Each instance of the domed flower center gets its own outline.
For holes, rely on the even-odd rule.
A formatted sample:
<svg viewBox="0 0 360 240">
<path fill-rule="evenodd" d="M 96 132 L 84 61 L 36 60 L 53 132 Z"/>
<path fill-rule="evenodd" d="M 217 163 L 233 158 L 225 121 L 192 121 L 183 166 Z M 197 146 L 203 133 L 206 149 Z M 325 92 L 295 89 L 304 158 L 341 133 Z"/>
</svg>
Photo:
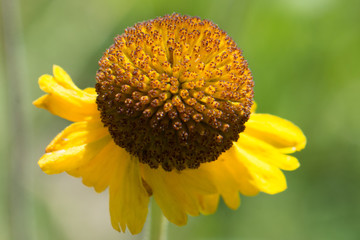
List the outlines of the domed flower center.
<svg viewBox="0 0 360 240">
<path fill-rule="evenodd" d="M 251 73 L 241 51 L 227 34 L 210 21 L 197 18 L 175 14 L 136 24 L 125 30 L 124 34 L 117 36 L 114 43 L 105 53 L 99 62 L 100 68 L 97 73 L 96 90 L 98 94 L 97 101 L 102 120 L 117 145 L 126 149 L 129 153 L 138 157 L 140 162 L 147 164 L 153 168 L 161 167 L 169 172 L 173 169 L 197 168 L 203 163 L 216 160 L 220 154 L 230 148 L 244 129 L 244 124 L 248 120 L 253 96 L 253 83 Z"/>
</svg>

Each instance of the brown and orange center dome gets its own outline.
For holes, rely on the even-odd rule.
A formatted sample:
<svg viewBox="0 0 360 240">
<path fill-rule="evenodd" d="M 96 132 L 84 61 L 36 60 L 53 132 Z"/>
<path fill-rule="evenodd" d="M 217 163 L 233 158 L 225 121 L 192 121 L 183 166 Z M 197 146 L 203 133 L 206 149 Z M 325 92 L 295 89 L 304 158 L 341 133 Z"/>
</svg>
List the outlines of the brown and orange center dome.
<svg viewBox="0 0 360 240">
<path fill-rule="evenodd" d="M 97 73 L 96 90 L 98 94 L 97 103 L 104 124 L 108 129 L 115 143 L 151 167 L 156 169 L 160 164 L 167 172 L 175 169 L 198 168 L 200 164 L 216 160 L 220 154 L 230 148 L 244 129 L 244 125 L 249 117 L 253 99 L 253 81 L 247 62 L 233 40 L 222 30 L 210 21 L 192 17 L 173 14 L 137 24 L 115 38 L 115 42 L 105 53 L 99 62 L 100 68 Z"/>
</svg>

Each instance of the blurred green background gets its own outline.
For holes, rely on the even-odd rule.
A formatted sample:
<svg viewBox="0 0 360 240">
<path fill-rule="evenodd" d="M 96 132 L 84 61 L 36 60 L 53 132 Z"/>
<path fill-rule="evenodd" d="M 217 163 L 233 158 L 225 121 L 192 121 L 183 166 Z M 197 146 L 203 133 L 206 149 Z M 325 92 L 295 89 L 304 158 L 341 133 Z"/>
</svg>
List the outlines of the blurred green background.
<svg viewBox="0 0 360 240">
<path fill-rule="evenodd" d="M 255 197 L 242 197 L 242 206 L 236 211 L 230 210 L 221 202 L 217 213 L 209 216 L 191 217 L 186 227 L 178 227 L 170 224 L 169 239 L 267 239 L 271 240 L 334 239 L 360 239 L 360 81 L 360 1 L 326 0 L 257 0 L 247 1 L 225 0 L 184 0 L 180 1 L 148 0 L 121 1 L 27 0 L 1 0 L 0 65 L 0 137 L 0 240 L 27 239 L 33 240 L 122 239 L 138 238 L 120 234 L 113 230 L 110 224 L 107 193 L 98 194 L 81 184 L 81 180 L 63 174 L 48 176 L 39 169 L 37 161 L 52 138 L 66 126 L 69 122 L 32 106 L 31 102 L 43 94 L 38 87 L 37 80 L 40 75 L 52 72 L 52 64 L 59 64 L 71 75 L 76 84 L 83 88 L 94 85 L 97 62 L 106 48 L 112 44 L 113 37 L 137 22 L 176 12 L 209 19 L 216 23 L 235 40 L 247 58 L 255 80 L 255 98 L 258 104 L 258 112 L 267 112 L 289 119 L 302 128 L 308 139 L 306 150 L 296 154 L 302 165 L 298 171 L 286 173 L 289 189 L 275 196 L 261 194 Z"/>
</svg>

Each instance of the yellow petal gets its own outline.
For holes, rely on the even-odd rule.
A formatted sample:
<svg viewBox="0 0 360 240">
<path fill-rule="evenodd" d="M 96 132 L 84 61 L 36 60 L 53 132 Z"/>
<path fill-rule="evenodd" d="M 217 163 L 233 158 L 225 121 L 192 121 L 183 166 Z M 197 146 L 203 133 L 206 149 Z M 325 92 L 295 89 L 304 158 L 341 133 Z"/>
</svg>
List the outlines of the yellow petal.
<svg viewBox="0 0 360 240">
<path fill-rule="evenodd" d="M 212 162 L 201 165 L 199 169 L 206 169 L 210 174 L 211 178 L 216 186 L 217 192 L 221 194 L 226 204 L 232 209 L 238 208 L 240 204 L 239 191 L 238 183 L 231 171 L 221 158 L 216 161 Z"/>
<path fill-rule="evenodd" d="M 247 180 L 253 186 L 257 187 L 261 191 L 270 194 L 275 194 L 285 190 L 287 186 L 285 177 L 279 168 L 262 161 L 261 157 L 251 152 L 249 152 L 236 143 L 234 143 L 233 147 L 226 152 L 226 157 L 234 159 L 245 168 L 249 176 Z"/>
<path fill-rule="evenodd" d="M 54 79 L 58 84 L 62 86 L 66 89 L 72 89 L 77 91 L 80 90 L 73 82 L 71 78 L 60 66 L 54 65 L 53 66 L 53 71 Z"/>
<path fill-rule="evenodd" d="M 257 109 L 257 105 L 255 101 L 254 101 L 252 106 L 251 109 L 251 113 L 255 113 L 256 109 Z"/>
<path fill-rule="evenodd" d="M 246 124 L 246 128 L 244 132 L 245 133 L 266 142 L 279 149 L 284 153 L 291 153 L 295 151 L 298 151 L 304 148 L 306 144 L 306 139 L 304 135 L 300 129 L 295 125 L 289 121 L 286 120 L 279 117 L 268 114 L 260 114 L 252 113 L 249 120 Z"/>
<path fill-rule="evenodd" d="M 200 195 L 198 196 L 200 207 L 200 212 L 205 215 L 213 214 L 217 209 L 219 201 L 219 194 L 213 194 L 209 195 Z"/>
<path fill-rule="evenodd" d="M 240 205 L 240 199 L 239 192 L 237 191 L 232 191 L 230 192 L 223 192 L 221 195 L 223 198 L 226 205 L 231 209 L 236 210 Z"/>
<path fill-rule="evenodd" d="M 105 145 L 110 141 L 112 141 L 110 135 L 106 135 L 105 137 L 89 143 L 81 145 L 46 153 L 41 157 L 38 163 L 41 168 L 45 173 L 50 174 L 55 174 L 60 173 L 64 171 L 70 171 L 80 167 L 87 163 L 98 154 Z"/>
<path fill-rule="evenodd" d="M 39 82 L 40 88 L 48 94 L 41 97 L 34 101 L 33 104 L 38 107 L 46 109 L 52 113 L 73 122 L 84 121 L 95 119 L 99 119 L 99 114 L 96 103 L 96 94 L 93 94 L 90 90 L 85 91 L 78 89 L 73 83 L 68 75 L 59 67 L 54 67 L 54 73 L 55 77 L 48 75 L 44 75 L 39 78 Z"/>
<path fill-rule="evenodd" d="M 242 194 L 248 196 L 253 196 L 259 193 L 259 189 L 254 184 L 252 181 L 252 177 L 247 169 L 241 161 L 239 161 L 239 156 L 231 149 L 222 154 L 217 161 L 213 162 L 217 164 L 222 163 L 224 167 L 227 170 L 223 170 L 226 174 L 233 182 L 231 185 L 236 185 L 236 189 Z M 229 184 L 224 181 L 225 187 L 220 186 L 222 185 L 217 180 L 219 189 L 226 189 Z M 228 206 L 231 208 L 237 208 L 234 206 Z M 220 168 L 214 168 L 217 169 L 222 169 Z M 227 191 L 230 193 L 231 191 Z M 214 163 L 209 163 L 212 164 Z M 231 195 L 226 195 L 229 196 Z"/>
<path fill-rule="evenodd" d="M 82 91 L 85 91 L 87 93 L 94 95 L 97 95 L 95 88 L 87 88 Z"/>
<path fill-rule="evenodd" d="M 293 170 L 297 169 L 300 165 L 298 161 L 295 157 L 284 154 L 276 148 L 266 142 L 245 133 L 241 133 L 239 138 L 236 144 L 247 151 L 249 153 L 256 156 L 263 161 L 284 170 Z"/>
<path fill-rule="evenodd" d="M 120 151 L 126 151 L 116 145 L 113 141 L 109 141 L 105 147 L 93 158 L 86 164 L 74 170 L 68 171 L 69 174 L 75 177 L 82 177 L 83 180 L 83 184 L 90 187 L 94 187 L 96 192 L 101 192 L 105 190 L 110 184 L 110 182 L 115 173 L 116 168 L 119 164 L 118 153 Z"/>
<path fill-rule="evenodd" d="M 212 181 L 211 176 L 207 170 L 202 168 L 196 169 L 188 169 L 180 172 L 174 171 L 169 172 L 165 171 L 161 168 L 155 169 L 151 169 L 147 164 L 141 164 L 142 174 L 145 181 L 150 187 L 152 190 L 154 198 L 169 221 L 178 225 L 184 225 L 187 221 L 187 213 L 194 216 L 199 215 L 202 208 L 198 196 L 202 194 L 213 194 L 217 191 Z"/>
<path fill-rule="evenodd" d="M 55 137 L 47 147 L 45 152 L 50 152 L 57 151 L 63 149 L 67 149 L 76 146 L 78 146 L 92 142 L 105 136 L 109 134 L 108 130 L 103 126 L 102 122 L 98 121 L 86 122 L 88 121 L 82 121 L 84 122 L 79 122 L 71 124 Z"/>
<path fill-rule="evenodd" d="M 117 151 L 116 156 L 118 164 L 114 166 L 115 170 L 115 173 L 110 184 L 110 208 L 111 222 L 114 229 L 125 232 L 127 226 L 132 234 L 136 234 L 140 233 L 145 222 L 148 208 L 149 197 L 142 183 L 140 174 L 138 161 L 135 157 L 131 157 L 127 152 L 118 147 L 119 151 Z"/>
</svg>

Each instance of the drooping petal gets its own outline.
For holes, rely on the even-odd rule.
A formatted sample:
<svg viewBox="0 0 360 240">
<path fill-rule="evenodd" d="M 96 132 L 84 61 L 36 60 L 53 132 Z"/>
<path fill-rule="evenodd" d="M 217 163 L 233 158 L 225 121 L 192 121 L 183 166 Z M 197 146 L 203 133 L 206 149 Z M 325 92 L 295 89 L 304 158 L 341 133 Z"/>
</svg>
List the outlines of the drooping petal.
<svg viewBox="0 0 360 240">
<path fill-rule="evenodd" d="M 165 171 L 161 168 L 157 169 L 151 169 L 147 164 L 141 164 L 142 174 L 146 183 L 149 185 L 152 190 L 153 195 L 158 205 L 159 205 L 167 219 L 177 225 L 184 225 L 187 221 L 187 213 L 194 216 L 199 215 L 201 210 L 209 212 L 213 210 L 208 207 L 206 209 L 204 203 L 199 195 L 204 195 L 215 194 L 217 191 L 215 186 L 207 169 L 202 168 L 196 169 L 187 169 L 180 172 L 174 171 L 169 172 Z"/>
<path fill-rule="evenodd" d="M 257 155 L 256 153 L 249 151 L 244 147 L 237 143 L 234 143 L 233 147 L 227 151 L 223 157 L 237 161 L 237 164 L 242 165 L 242 168 L 245 169 L 248 176 L 246 180 L 253 186 L 259 190 L 266 193 L 270 194 L 274 194 L 285 190 L 287 185 L 285 177 L 282 172 L 279 168 L 272 165 L 263 160 L 261 155 Z"/>
<path fill-rule="evenodd" d="M 200 212 L 205 215 L 213 214 L 217 209 L 219 201 L 219 194 L 208 194 L 204 195 L 200 195 L 198 196 L 200 207 Z"/>
<path fill-rule="evenodd" d="M 263 161 L 274 166 L 284 170 L 288 170 L 288 171 L 297 169 L 300 165 L 298 161 L 295 157 L 288 155 L 284 154 L 283 151 L 279 151 L 279 149 L 274 147 L 268 143 L 258 138 L 252 136 L 244 132 L 241 135 L 236 144 L 247 151 L 249 153 L 256 156 Z"/>
<path fill-rule="evenodd" d="M 75 86 L 70 77 L 64 70 L 57 66 L 54 66 L 54 77 L 49 75 L 44 75 L 39 78 L 39 84 L 41 89 L 48 94 L 44 95 L 33 102 L 34 105 L 40 108 L 44 108 L 54 114 L 73 122 L 84 121 L 88 121 L 94 119 L 99 119 L 99 114 L 96 103 L 96 95 L 93 90 L 81 90 Z"/>
<path fill-rule="evenodd" d="M 218 160 L 213 162 L 201 165 L 200 168 L 203 168 L 207 170 L 217 189 L 217 192 L 221 194 L 225 202 L 231 209 L 235 209 L 239 207 L 240 203 L 239 190 L 238 186 L 237 181 L 222 159 L 218 159 Z"/>
<path fill-rule="evenodd" d="M 218 175 L 217 179 L 220 177 L 219 181 L 216 180 L 218 188 L 220 192 L 228 188 L 228 194 L 221 194 L 226 197 L 227 196 L 234 195 L 234 188 L 242 194 L 248 196 L 253 196 L 259 193 L 259 189 L 253 184 L 251 176 L 248 169 L 241 163 L 241 159 L 237 156 L 235 152 L 230 149 L 221 155 L 218 160 L 213 163 L 222 165 L 222 167 L 214 167 L 215 170 L 222 169 L 226 176 L 227 181 L 221 180 L 221 175 Z M 234 209 L 237 207 L 229 202 L 229 207 Z M 232 202 L 237 201 L 237 196 L 234 197 L 236 198 L 232 200 Z M 231 184 L 231 189 L 227 186 Z M 208 165 L 213 164 L 212 162 Z M 230 200 L 229 198 L 226 199 Z"/>
<path fill-rule="evenodd" d="M 115 170 L 109 187 L 110 195 L 110 208 L 111 222 L 114 229 L 125 232 L 126 226 L 132 234 L 136 234 L 140 233 L 145 222 L 148 210 L 149 196 L 142 183 L 139 168 L 139 163 L 137 159 L 131 156 L 124 150 L 114 144 L 115 150 L 112 154 L 112 157 L 117 160 L 117 163 L 112 166 Z"/>
<path fill-rule="evenodd" d="M 68 171 L 69 174 L 75 177 L 82 177 L 83 184 L 90 187 L 94 187 L 96 192 L 101 192 L 105 190 L 109 186 L 112 179 L 119 164 L 118 151 L 126 151 L 115 145 L 113 141 L 109 141 L 106 146 L 104 146 L 102 150 L 93 158 L 86 164 L 74 170 Z"/>
<path fill-rule="evenodd" d="M 244 132 L 245 133 L 261 140 L 277 148 L 284 153 L 290 153 L 301 150 L 305 147 L 306 143 L 306 138 L 300 129 L 295 125 L 289 121 L 273 115 L 267 114 L 261 114 L 253 113 L 250 117 L 249 121 L 245 124 L 246 128 Z"/>
<path fill-rule="evenodd" d="M 50 174 L 55 174 L 60 173 L 66 171 L 70 171 L 83 166 L 96 156 L 109 141 L 112 141 L 110 135 L 106 135 L 106 136 L 94 141 L 81 145 L 59 150 L 46 153 L 41 157 L 38 163 L 40 167 L 45 173 Z"/>
<path fill-rule="evenodd" d="M 100 121 L 95 121 L 89 122 L 85 121 L 71 124 L 55 137 L 47 147 L 46 152 L 41 158 L 38 163 L 41 168 L 45 173 L 54 174 L 66 171 L 70 171 L 78 168 L 86 164 L 98 154 L 107 143 L 111 141 L 111 138 L 106 128 L 105 129 Z"/>
<path fill-rule="evenodd" d="M 54 78 L 57 83 L 62 86 L 66 89 L 72 89 L 76 91 L 81 91 L 73 82 L 71 78 L 67 73 L 67 72 L 57 65 L 53 65 L 53 72 Z"/>
<path fill-rule="evenodd" d="M 85 121 L 81 122 L 74 123 L 65 128 L 62 132 L 57 135 L 46 148 L 46 152 L 51 152 L 70 148 L 76 146 L 80 146 L 97 140 L 109 134 L 108 130 L 103 125 L 100 121 L 92 121 L 90 122 Z"/>
</svg>

